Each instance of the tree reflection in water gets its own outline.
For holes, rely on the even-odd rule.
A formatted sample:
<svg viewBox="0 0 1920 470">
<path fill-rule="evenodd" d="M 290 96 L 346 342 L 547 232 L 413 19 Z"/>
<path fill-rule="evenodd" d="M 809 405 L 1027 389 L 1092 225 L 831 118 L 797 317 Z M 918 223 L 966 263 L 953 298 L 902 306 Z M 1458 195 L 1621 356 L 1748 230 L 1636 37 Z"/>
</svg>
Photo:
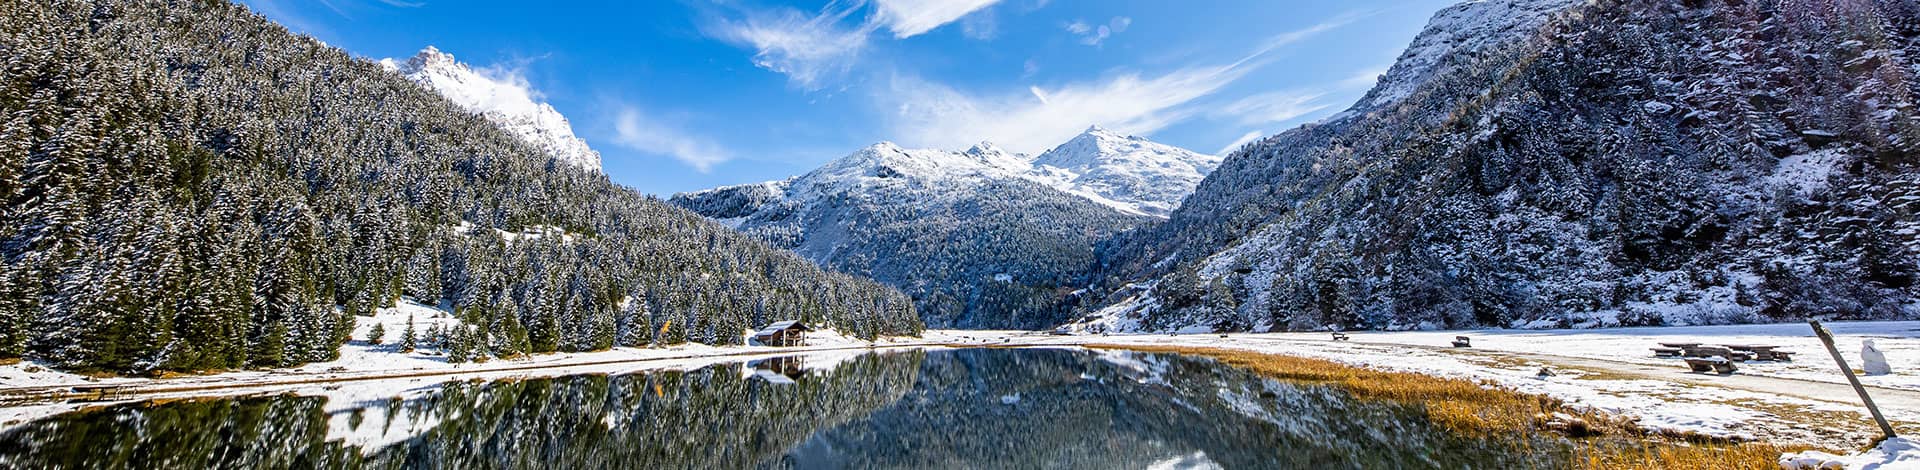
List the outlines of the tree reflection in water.
<svg viewBox="0 0 1920 470">
<path fill-rule="evenodd" d="M 801 373 L 793 360 L 627 375 L 449 383 L 416 398 L 329 407 L 322 397 L 271 396 L 131 404 L 65 414 L 14 427 L 0 436 L 0 468 L 1138 468 L 1156 463 L 1236 468 L 1436 468 L 1550 466 L 1567 458 L 1566 446 L 1548 437 L 1506 436 L 1491 440 L 1451 435 L 1429 424 L 1418 407 L 1356 400 L 1334 387 L 1273 381 L 1207 360 L 1155 354 L 1053 350 L 978 349 L 865 355 L 823 372 Z M 784 384 L 755 376 L 791 378 Z"/>
</svg>

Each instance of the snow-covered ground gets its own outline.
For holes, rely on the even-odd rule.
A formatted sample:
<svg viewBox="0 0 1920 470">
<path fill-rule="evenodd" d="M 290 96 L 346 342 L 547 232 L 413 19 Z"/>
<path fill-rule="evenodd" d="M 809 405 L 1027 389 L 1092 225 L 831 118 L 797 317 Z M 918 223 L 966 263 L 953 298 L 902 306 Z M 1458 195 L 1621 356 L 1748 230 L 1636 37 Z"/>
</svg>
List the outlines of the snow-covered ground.
<svg viewBox="0 0 1920 470">
<path fill-rule="evenodd" d="M 1809 451 L 1784 455 L 1780 459 L 1781 467 L 1790 470 L 1818 470 L 1841 469 L 1878 470 L 1911 469 L 1920 467 L 1920 446 L 1911 440 L 1903 438 L 1894 438 L 1885 441 L 1874 447 L 1858 454 L 1841 456 L 1819 451 Z"/>
<path fill-rule="evenodd" d="M 1654 357 L 1650 349 L 1659 343 L 1694 342 L 1712 345 L 1752 345 L 1779 346 L 1779 350 L 1796 352 L 1791 362 L 1754 361 L 1741 364 L 1740 374 L 1836 383 L 1846 383 L 1830 355 L 1806 323 L 1781 324 L 1557 330 L 1520 330 L 1349 332 L 1354 342 L 1423 346 L 1447 346 L 1455 336 L 1470 336 L 1474 349 L 1575 357 L 1643 364 L 1679 367 L 1680 359 Z M 1861 367 L 1862 340 L 1873 339 L 1894 367 L 1892 375 L 1861 375 L 1862 383 L 1873 386 L 1920 391 L 1920 345 L 1920 321 L 1889 321 L 1885 322 L 1837 322 L 1823 324 L 1835 335 L 1836 345 L 1855 370 Z M 1328 333 L 1283 333 L 1262 336 L 1291 339 L 1325 340 Z"/>
</svg>

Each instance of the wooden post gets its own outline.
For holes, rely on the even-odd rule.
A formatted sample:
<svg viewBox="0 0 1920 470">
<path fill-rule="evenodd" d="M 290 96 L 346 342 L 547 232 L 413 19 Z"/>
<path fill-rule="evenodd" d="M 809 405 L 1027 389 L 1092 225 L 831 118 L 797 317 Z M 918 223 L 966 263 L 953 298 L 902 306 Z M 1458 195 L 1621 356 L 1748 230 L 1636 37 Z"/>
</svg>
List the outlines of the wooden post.
<svg viewBox="0 0 1920 470">
<path fill-rule="evenodd" d="M 1809 318 L 1808 321 L 1816 334 L 1822 341 L 1852 386 L 1856 391 L 1887 438 L 1897 437 L 1895 431 L 1875 404 L 1862 384 L 1846 362 L 1834 343 L 1831 333 L 1827 330 L 1815 319 Z"/>
</svg>

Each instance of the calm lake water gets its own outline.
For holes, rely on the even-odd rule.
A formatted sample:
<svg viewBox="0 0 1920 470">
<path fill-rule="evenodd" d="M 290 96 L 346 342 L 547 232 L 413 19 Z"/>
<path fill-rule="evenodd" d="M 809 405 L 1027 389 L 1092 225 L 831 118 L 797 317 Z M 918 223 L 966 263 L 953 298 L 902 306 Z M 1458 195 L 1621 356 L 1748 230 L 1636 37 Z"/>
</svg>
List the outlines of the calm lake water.
<svg viewBox="0 0 1920 470">
<path fill-rule="evenodd" d="M 1563 443 L 1550 437 L 1506 436 L 1487 440 L 1454 435 L 1432 426 L 1418 407 L 1353 399 L 1335 387 L 1270 380 L 1207 360 L 1160 354 L 1023 349 L 978 349 L 865 355 L 827 368 L 820 359 L 794 358 L 695 370 L 430 385 L 391 399 L 277 395 L 128 404 L 60 415 L 10 428 L 0 435 L 0 468 L 684 468 L 717 469 L 746 468 L 1502 468 L 1553 467 L 1567 458 Z"/>
</svg>

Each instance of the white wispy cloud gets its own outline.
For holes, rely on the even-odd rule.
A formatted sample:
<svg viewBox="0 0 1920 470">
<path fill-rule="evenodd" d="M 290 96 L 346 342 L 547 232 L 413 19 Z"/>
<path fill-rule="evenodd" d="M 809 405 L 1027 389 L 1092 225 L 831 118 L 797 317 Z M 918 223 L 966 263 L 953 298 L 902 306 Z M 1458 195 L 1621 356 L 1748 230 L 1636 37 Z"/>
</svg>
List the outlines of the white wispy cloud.
<svg viewBox="0 0 1920 470">
<path fill-rule="evenodd" d="M 875 33 L 885 29 L 896 39 L 910 38 L 966 18 L 983 17 L 964 23 L 966 37 L 988 40 L 997 34 L 997 23 L 978 14 L 1001 0 L 849 0 L 832 2 L 817 12 L 810 13 L 791 8 L 761 9 L 735 6 L 729 18 L 719 20 L 705 28 L 707 35 L 755 51 L 753 59 L 756 66 L 784 74 L 798 87 L 817 91 L 829 80 L 847 72 L 871 45 Z M 862 21 L 849 21 L 862 11 L 869 11 Z"/>
<path fill-rule="evenodd" d="M 965 91 L 907 74 L 895 74 L 874 100 L 888 109 L 891 135 L 907 145 L 959 149 L 985 139 L 1014 151 L 1034 153 L 1072 137 L 1093 123 L 1124 133 L 1146 135 L 1204 112 L 1198 101 L 1216 93 L 1268 62 L 1268 55 L 1279 48 L 1346 23 L 1327 22 L 1301 30 L 1285 32 L 1260 43 L 1253 53 L 1231 63 L 1189 66 L 1156 75 L 1127 72 L 1108 73 L 1109 78 L 1053 86 L 1031 86 L 1021 92 L 986 93 Z M 1269 118 L 1286 114 L 1283 106 L 1257 106 L 1250 101 L 1243 112 Z M 1303 109 L 1312 104 L 1295 104 Z"/>
<path fill-rule="evenodd" d="M 1331 103 L 1323 102 L 1326 92 L 1307 90 L 1281 90 L 1250 95 L 1223 106 L 1213 111 L 1214 116 L 1235 119 L 1242 125 L 1264 125 L 1289 121 L 1304 115 L 1330 107 Z"/>
<path fill-rule="evenodd" d="M 642 153 L 669 156 L 686 164 L 703 173 L 709 172 L 716 165 L 732 159 L 731 153 L 724 147 L 706 138 L 694 134 L 678 126 L 654 118 L 635 108 L 630 107 L 621 111 L 615 121 L 615 134 L 613 142 L 617 145 Z"/>
<path fill-rule="evenodd" d="M 1124 16 L 1117 16 L 1110 19 L 1106 24 L 1094 25 L 1082 20 L 1076 20 L 1066 24 L 1062 27 L 1071 34 L 1080 37 L 1080 44 L 1092 46 L 1097 46 L 1114 35 L 1119 34 L 1127 30 L 1133 22 L 1132 18 Z"/>
<path fill-rule="evenodd" d="M 876 8 L 874 21 L 884 25 L 899 40 L 922 34 L 965 17 L 999 2 L 1001 0 L 873 0 Z"/>
<path fill-rule="evenodd" d="M 1036 153 L 1071 137 L 1090 124 L 1098 124 L 1124 133 L 1145 135 L 1192 116 L 1196 110 L 1189 104 L 1244 76 L 1248 68 L 1238 64 L 1186 68 L 1152 77 L 1124 73 L 1102 81 L 1077 83 L 1051 88 L 1032 86 L 1026 92 L 997 95 L 968 94 L 948 86 L 908 76 L 895 76 L 882 101 L 892 106 L 893 135 L 908 145 L 960 149 L 985 138 L 1017 152 Z"/>
<path fill-rule="evenodd" d="M 1386 65 L 1363 69 L 1338 80 L 1313 87 L 1265 92 L 1247 96 L 1213 110 L 1209 115 L 1215 119 L 1230 120 L 1246 126 L 1269 126 L 1286 123 L 1333 106 L 1339 100 L 1349 95 L 1359 93 L 1375 85 L 1380 75 L 1386 72 Z M 1216 153 L 1224 156 L 1244 145 L 1268 134 L 1265 130 L 1255 129 L 1239 137 Z"/>
<path fill-rule="evenodd" d="M 1263 130 L 1255 129 L 1244 134 L 1231 143 L 1219 150 L 1215 152 L 1216 155 L 1225 156 L 1245 145 L 1268 134 Z"/>
<path fill-rule="evenodd" d="M 1350 11 L 1307 27 L 1271 36 L 1262 44 L 1256 54 L 1262 54 L 1283 48 L 1298 42 L 1347 25 L 1376 13 L 1371 11 Z"/>
<path fill-rule="evenodd" d="M 985 41 L 994 39 L 999 33 L 999 26 L 998 19 L 991 9 L 963 17 L 960 21 L 961 33 L 969 39 Z"/>
<path fill-rule="evenodd" d="M 788 8 L 769 10 L 742 10 L 743 17 L 736 20 L 723 20 L 708 28 L 709 35 L 730 43 L 755 50 L 753 61 L 757 66 L 787 75 L 795 85 L 811 90 L 819 88 L 823 79 L 846 71 L 867 46 L 871 28 L 848 29 L 840 24 L 857 8 L 835 4 L 815 15 Z"/>
</svg>

